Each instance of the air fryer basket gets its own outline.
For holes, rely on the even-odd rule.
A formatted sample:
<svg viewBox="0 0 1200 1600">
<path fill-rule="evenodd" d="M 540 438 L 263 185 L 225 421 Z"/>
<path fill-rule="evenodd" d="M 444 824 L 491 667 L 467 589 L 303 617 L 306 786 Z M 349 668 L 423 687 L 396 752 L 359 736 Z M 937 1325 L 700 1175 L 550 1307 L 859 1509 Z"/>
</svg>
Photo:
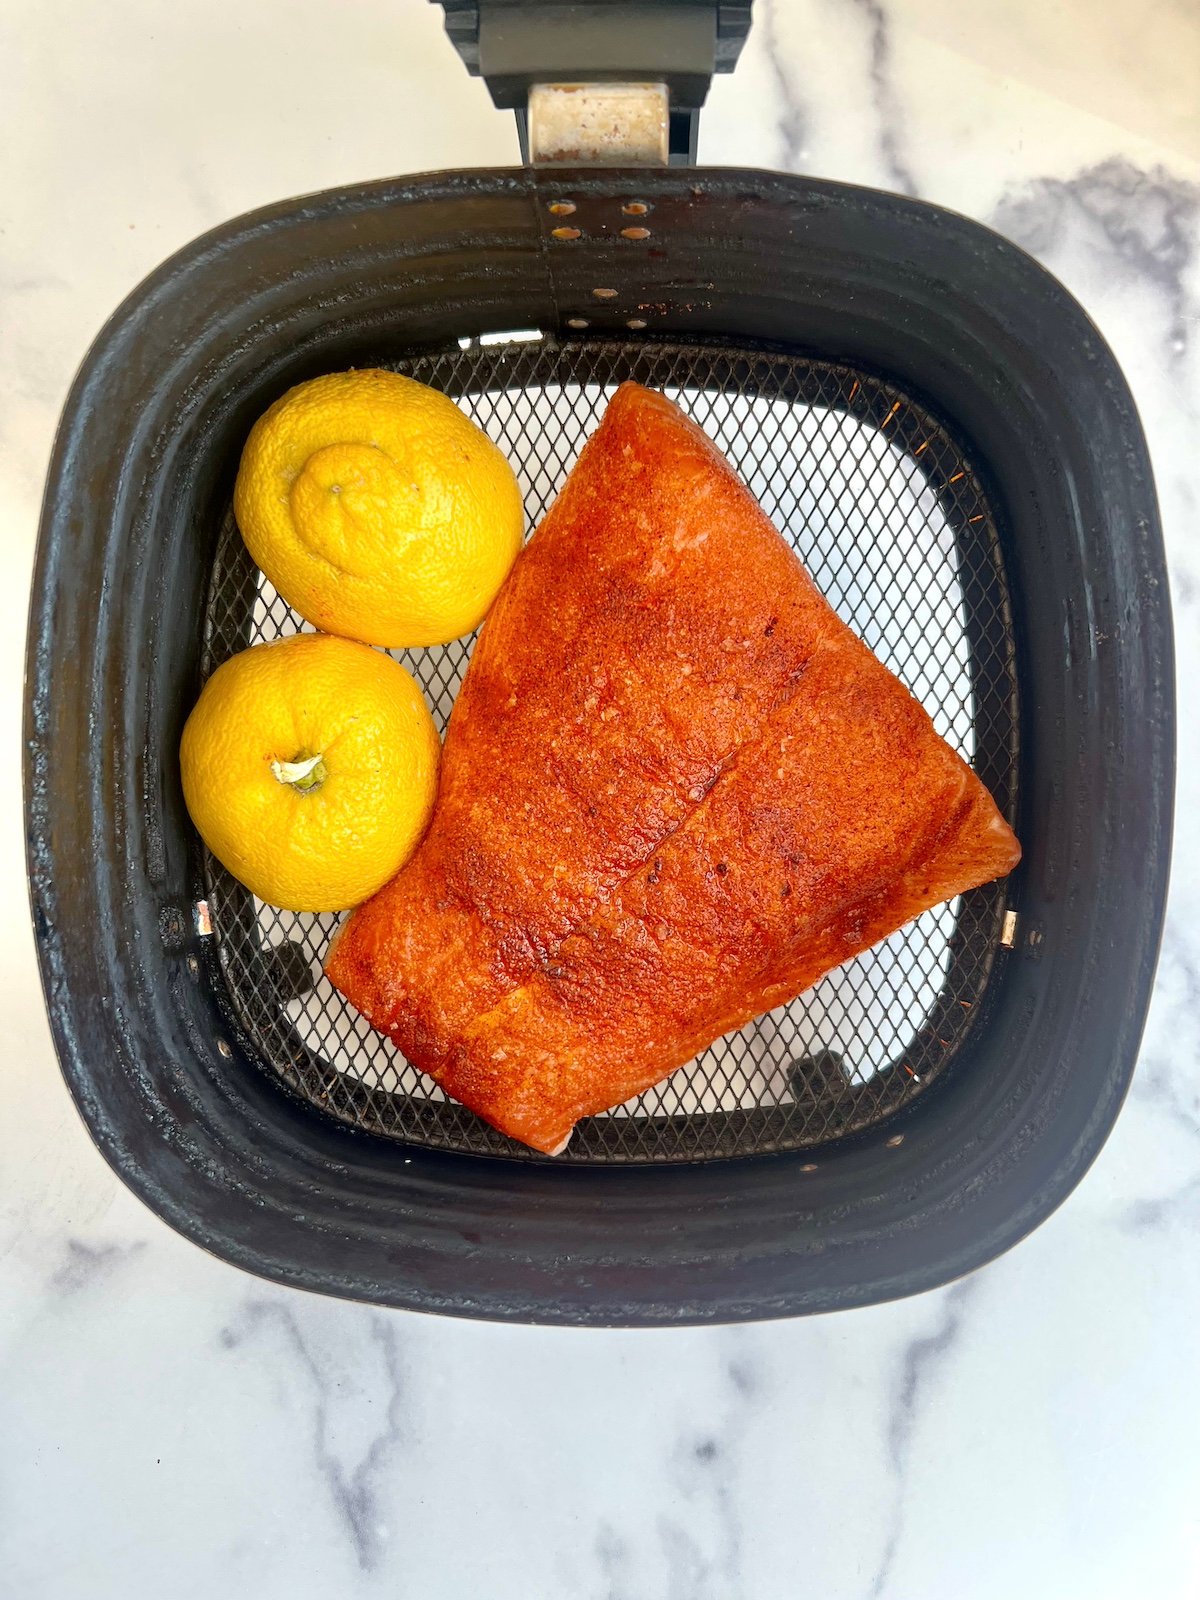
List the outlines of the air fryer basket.
<svg viewBox="0 0 1200 1600">
<path fill-rule="evenodd" d="M 863 371 L 807 358 L 713 344 L 545 338 L 477 345 L 391 364 L 454 395 L 500 443 L 525 484 L 531 526 L 546 509 L 616 383 L 630 377 L 677 396 L 723 445 L 834 604 L 925 702 L 942 732 L 976 768 L 1011 818 L 1015 810 L 1016 740 L 1014 648 L 998 531 L 979 480 L 943 426 L 915 399 Z M 680 1160 L 809 1147 L 877 1122 L 927 1088 L 967 1035 L 1002 936 L 1007 885 L 1000 881 L 934 909 L 791 1004 L 730 1036 L 631 1105 L 580 1125 L 562 1161 Z M 296 1091 L 355 1126 L 437 1147 L 529 1158 L 533 1154 L 448 1098 L 367 1025 L 321 975 L 321 961 L 339 918 L 285 913 L 259 903 L 210 857 L 205 864 L 209 915 L 231 1001 L 260 1054 Z M 206 610 L 204 674 L 239 648 L 304 626 L 254 568 L 229 511 L 223 518 Z M 470 655 L 471 640 L 397 655 L 417 677 L 444 728 Z"/>
<path fill-rule="evenodd" d="M 983 228 L 930 206 L 844 186 L 741 171 L 528 170 L 437 175 L 340 191 L 267 209 L 214 232 L 163 266 L 116 314 L 89 357 L 68 402 L 47 490 L 30 637 L 28 742 L 29 866 L 48 1003 L 65 1074 L 99 1145 L 128 1182 L 171 1223 L 230 1260 L 285 1282 L 390 1304 L 515 1319 L 630 1324 L 772 1316 L 880 1300 L 938 1283 L 989 1258 L 1021 1236 L 1071 1190 L 1101 1145 L 1127 1087 L 1149 994 L 1165 892 L 1172 777 L 1172 652 L 1161 542 L 1144 440 L 1111 354 L 1074 301 L 1027 256 Z M 531 515 L 551 496 L 612 386 L 627 375 L 673 392 L 722 443 L 844 614 L 917 692 L 1010 814 L 1026 852 L 1017 874 L 928 916 L 807 998 L 720 1046 L 639 1103 L 584 1126 L 568 1160 L 531 1158 L 444 1099 L 333 1001 L 315 970 L 325 928 L 258 907 L 205 856 L 182 808 L 176 756 L 180 728 L 205 673 L 234 648 L 297 625 L 250 567 L 227 513 L 239 450 L 252 421 L 285 387 L 322 371 L 386 364 L 446 389 L 500 439 L 522 473 Z M 443 719 L 466 653 L 455 646 L 411 658 Z"/>
</svg>

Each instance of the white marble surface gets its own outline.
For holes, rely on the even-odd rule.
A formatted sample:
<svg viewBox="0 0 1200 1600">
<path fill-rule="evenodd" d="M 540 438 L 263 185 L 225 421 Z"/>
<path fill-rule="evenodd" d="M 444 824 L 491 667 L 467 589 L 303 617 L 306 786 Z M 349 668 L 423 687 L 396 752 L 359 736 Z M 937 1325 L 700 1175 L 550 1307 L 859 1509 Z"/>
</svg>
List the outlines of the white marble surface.
<svg viewBox="0 0 1200 1600">
<path fill-rule="evenodd" d="M 1141 1065 L 1127 1110 L 1093 1171 L 1066 1206 L 1017 1251 L 960 1285 L 907 1303 L 814 1321 L 727 1330 L 596 1334 L 456 1324 L 323 1302 L 249 1280 L 174 1236 L 118 1186 L 82 1131 L 57 1074 L 37 986 L 24 894 L 17 750 L 25 589 L 42 475 L 56 416 L 75 363 L 117 298 L 166 253 L 212 223 L 279 196 L 374 175 L 516 159 L 514 131 L 461 71 L 424 0 L 7 1 L 0 9 L 2 195 L 0 227 L 0 532 L 9 580 L 0 591 L 4 736 L 1 968 L 5 1038 L 0 1119 L 0 1594 L 35 1600 L 302 1596 L 600 1600 L 1007 1600 L 1014 1594 L 1069 1600 L 1192 1600 L 1200 1584 L 1200 849 L 1186 824 L 1177 847 L 1169 933 Z M 736 77 L 716 85 L 702 130 L 702 156 L 901 187 L 995 223 L 1037 253 L 1087 304 L 1130 374 L 1156 458 L 1178 612 L 1182 818 L 1197 815 L 1200 556 L 1195 440 L 1200 424 L 1200 14 L 1192 0 L 995 0 L 758 0 L 759 25 Z"/>
</svg>

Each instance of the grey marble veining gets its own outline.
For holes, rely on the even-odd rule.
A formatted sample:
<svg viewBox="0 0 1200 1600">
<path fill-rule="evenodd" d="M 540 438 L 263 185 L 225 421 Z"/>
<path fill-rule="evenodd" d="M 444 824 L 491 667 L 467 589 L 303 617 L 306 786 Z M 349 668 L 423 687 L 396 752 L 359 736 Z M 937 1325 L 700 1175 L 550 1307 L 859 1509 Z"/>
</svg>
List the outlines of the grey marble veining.
<svg viewBox="0 0 1200 1600">
<path fill-rule="evenodd" d="M 1081 234 L 1084 246 L 1107 253 L 1125 277 L 1156 289 L 1169 310 L 1165 356 L 1170 369 L 1179 367 L 1200 313 L 1188 282 L 1200 234 L 1200 184 L 1171 174 L 1160 165 L 1148 170 L 1125 157 L 1114 155 L 1069 177 L 1040 177 L 1027 180 L 1004 196 L 988 218 L 992 225 L 1042 260 L 1059 252 L 1073 228 Z"/>
<path fill-rule="evenodd" d="M 589 1600 L 1010 1600 L 1013 1594 L 1068 1600 L 1192 1600 L 1200 1591 L 1200 1361 L 1200 849 L 1187 824 L 1200 810 L 1200 535 L 1194 446 L 1200 421 L 1200 146 L 1186 114 L 1200 79 L 1200 12 L 1179 0 L 1057 8 L 1022 0 L 974 9 L 954 0 L 758 0 L 756 28 L 735 78 L 715 84 L 700 136 L 703 159 L 785 168 L 900 189 L 977 215 L 1033 252 L 1079 296 L 1124 364 L 1148 432 L 1162 504 L 1177 621 L 1181 730 L 1178 834 L 1168 928 L 1138 1075 L 1111 1141 L 1071 1201 L 1020 1247 L 968 1281 L 919 1299 L 817 1321 L 641 1334 L 503 1328 L 391 1314 L 299 1295 L 245 1278 L 174 1236 L 119 1187 L 80 1129 L 53 1062 L 26 924 L 17 772 L 4 781 L 0 970 L 7 1027 L 0 1167 L 0 1592 L 31 1600 L 317 1596 Z M 131 283 L 199 230 L 281 195 L 388 172 L 515 160 L 516 138 L 448 51 L 435 9 L 415 0 L 239 4 L 234 0 L 119 0 L 99 13 L 58 4 L 11 13 L 4 24 L 19 82 L 0 104 L 0 139 L 17 158 L 0 219 L 0 524 L 12 574 L 29 570 L 41 477 L 62 395 L 89 338 Z M 17 749 L 25 596 L 15 578 L 1 590 L 5 731 Z"/>
<path fill-rule="evenodd" d="M 896 94 L 891 39 L 891 20 L 882 0 L 853 0 L 868 32 L 868 81 L 871 104 L 876 118 L 879 154 L 885 177 L 885 187 L 910 195 L 918 194 L 918 185 L 902 147 L 904 142 L 903 113 Z"/>
<path fill-rule="evenodd" d="M 941 1296 L 941 1319 L 933 1331 L 910 1339 L 903 1351 L 900 1373 L 891 1390 L 887 1432 L 888 1456 L 894 1482 L 894 1501 L 892 1521 L 869 1592 L 873 1599 L 887 1592 L 905 1526 L 905 1504 L 910 1477 L 909 1468 L 914 1431 L 928 1384 L 937 1378 L 962 1331 L 966 1309 L 978 1286 L 977 1277 L 950 1286 Z"/>
<path fill-rule="evenodd" d="M 218 1338 L 223 1351 L 242 1353 L 252 1361 L 281 1357 L 283 1365 L 302 1385 L 312 1421 L 311 1460 L 329 1501 L 343 1525 L 359 1569 L 370 1573 L 379 1567 L 390 1532 L 384 1500 L 392 1458 L 405 1441 L 405 1392 L 399 1320 L 381 1312 L 360 1312 L 365 1345 L 356 1346 L 357 1361 L 348 1371 L 321 1337 L 323 1329 L 288 1300 L 248 1298 L 233 1323 L 221 1328 Z"/>
</svg>

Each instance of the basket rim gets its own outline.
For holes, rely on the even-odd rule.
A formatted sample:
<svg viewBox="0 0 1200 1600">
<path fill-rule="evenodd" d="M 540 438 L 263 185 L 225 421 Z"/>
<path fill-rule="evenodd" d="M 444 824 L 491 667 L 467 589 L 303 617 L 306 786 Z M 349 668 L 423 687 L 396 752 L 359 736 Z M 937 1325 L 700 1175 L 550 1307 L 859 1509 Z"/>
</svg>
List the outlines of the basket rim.
<svg viewBox="0 0 1200 1600">
<path fill-rule="evenodd" d="M 1174 765 L 1173 656 L 1165 560 L 1146 445 L 1128 389 L 1110 351 L 1070 294 L 1025 254 L 981 225 L 920 202 L 832 183 L 728 169 L 671 173 L 475 171 L 355 186 L 262 209 L 203 236 L 158 269 L 114 314 L 84 362 L 63 412 L 47 484 L 32 593 L 27 658 L 25 784 L 31 900 L 47 1009 L 65 1079 L 94 1140 L 123 1179 L 166 1221 L 224 1259 L 284 1283 L 389 1305 L 509 1320 L 632 1326 L 754 1319 L 878 1302 L 946 1282 L 1007 1249 L 1060 1204 L 1091 1164 L 1119 1111 L 1137 1055 L 1161 934 L 1169 864 Z M 665 262 L 638 270 L 686 285 L 670 317 L 703 336 L 724 316 L 801 351 L 825 335 L 878 350 L 880 368 L 975 431 L 991 416 L 986 465 L 1008 510 L 1015 555 L 1050 563 L 1042 598 L 1027 585 L 1022 625 L 1036 704 L 1023 833 L 1036 841 L 1017 884 L 1022 917 L 1034 934 L 999 975 L 973 1065 L 898 1117 L 899 1146 L 863 1133 L 803 1183 L 791 1155 L 667 1168 L 570 1169 L 404 1150 L 314 1122 L 233 1069 L 213 1045 L 219 1028 L 244 1050 L 195 941 L 162 932 L 165 900 L 179 901 L 177 844 L 143 724 L 187 683 L 181 663 L 131 697 L 142 641 L 130 625 L 134 601 L 174 604 L 156 571 L 127 586 L 114 580 L 154 515 L 171 509 L 180 443 L 158 431 L 168 415 L 196 418 L 189 442 L 212 440 L 216 388 L 267 350 L 282 372 L 284 311 L 308 294 L 348 340 L 368 258 L 404 274 L 410 332 L 422 303 L 433 325 L 513 326 L 500 305 L 565 320 L 612 241 L 601 237 L 560 267 L 546 259 L 544 205 L 557 194 L 598 208 L 635 189 L 652 201 Z M 89 769 L 88 727 L 121 706 L 107 760 Z M 1006 385 L 1021 409 L 1001 413 L 988 386 Z M 921 329 L 928 356 L 919 374 L 909 368 Z"/>
</svg>

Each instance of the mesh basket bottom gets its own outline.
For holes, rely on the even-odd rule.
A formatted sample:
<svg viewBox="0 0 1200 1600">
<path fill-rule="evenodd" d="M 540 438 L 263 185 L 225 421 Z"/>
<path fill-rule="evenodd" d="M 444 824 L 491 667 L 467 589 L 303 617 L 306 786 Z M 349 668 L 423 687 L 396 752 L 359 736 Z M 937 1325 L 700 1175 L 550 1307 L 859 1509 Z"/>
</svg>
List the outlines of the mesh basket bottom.
<svg viewBox="0 0 1200 1600">
<path fill-rule="evenodd" d="M 546 340 L 476 344 L 388 365 L 450 394 L 504 450 L 521 480 L 531 529 L 550 503 L 617 383 L 632 377 L 675 398 L 724 450 L 840 614 L 925 705 L 941 734 L 972 764 L 1011 820 L 1015 801 L 1015 696 L 1011 624 L 994 518 L 976 476 L 941 423 L 894 386 L 845 367 L 727 347 L 594 342 L 563 345 Z M 810 1147 L 875 1123 L 912 1099 L 945 1067 L 969 1028 L 999 941 L 1004 889 L 992 884 L 932 910 L 828 977 L 805 995 L 729 1035 L 634 1102 L 580 1124 L 561 1162 L 695 1160 Z M 258 903 L 209 857 L 207 867 L 210 913 L 230 998 L 265 1067 L 310 1101 L 355 1127 L 438 1148 L 536 1158 L 448 1098 L 351 1009 L 321 975 L 321 959 L 338 918 L 288 913 Z M 205 623 L 205 674 L 248 643 L 278 638 L 305 626 L 256 571 L 228 512 L 218 536 Z M 440 728 L 445 726 L 474 642 L 467 639 L 436 650 L 395 652 L 422 685 Z"/>
</svg>

